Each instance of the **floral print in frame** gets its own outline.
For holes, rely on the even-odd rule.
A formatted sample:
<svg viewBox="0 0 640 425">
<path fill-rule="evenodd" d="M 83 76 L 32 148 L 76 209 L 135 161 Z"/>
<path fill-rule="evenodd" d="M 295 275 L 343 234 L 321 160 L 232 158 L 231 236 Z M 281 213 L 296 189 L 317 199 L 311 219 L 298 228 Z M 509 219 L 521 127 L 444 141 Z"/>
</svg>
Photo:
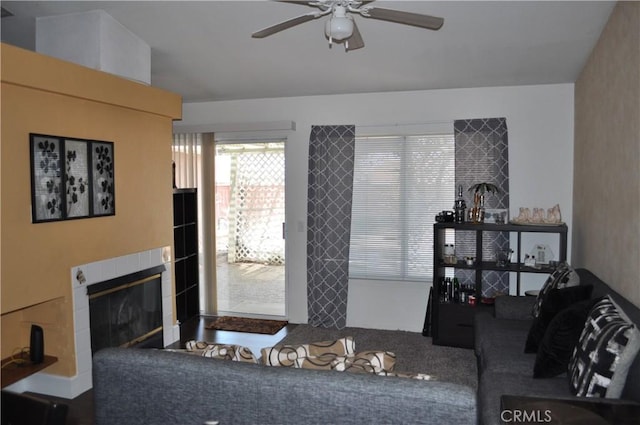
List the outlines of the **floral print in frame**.
<svg viewBox="0 0 640 425">
<path fill-rule="evenodd" d="M 32 216 L 33 222 L 63 220 L 62 181 L 61 156 L 61 142 L 60 138 L 43 136 L 31 135 L 31 142 L 32 195 Z"/>
<path fill-rule="evenodd" d="M 88 217 L 90 214 L 89 164 L 88 157 L 88 144 L 84 141 L 66 139 L 64 147 L 65 175 L 64 181 L 65 183 L 65 202 L 67 218 L 75 218 Z"/>
<path fill-rule="evenodd" d="M 111 215 L 115 213 L 115 199 L 114 176 L 114 158 L 113 143 L 107 142 L 92 142 L 92 163 L 93 185 L 93 211 L 94 215 Z"/>
</svg>

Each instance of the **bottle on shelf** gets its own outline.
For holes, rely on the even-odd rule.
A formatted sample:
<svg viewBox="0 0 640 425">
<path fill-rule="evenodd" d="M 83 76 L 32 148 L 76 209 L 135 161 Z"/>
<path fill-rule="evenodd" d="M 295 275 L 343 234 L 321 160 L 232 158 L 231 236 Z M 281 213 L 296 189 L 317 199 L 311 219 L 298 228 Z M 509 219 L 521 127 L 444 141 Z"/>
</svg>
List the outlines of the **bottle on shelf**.
<svg viewBox="0 0 640 425">
<path fill-rule="evenodd" d="M 458 280 L 455 276 L 453 279 L 453 302 L 455 303 L 459 303 L 460 301 L 460 285 Z"/>
<path fill-rule="evenodd" d="M 454 204 L 454 221 L 457 223 L 464 223 L 465 219 L 466 203 L 462 196 L 462 185 L 458 185 L 458 196 Z"/>
<path fill-rule="evenodd" d="M 474 285 L 461 283 L 457 277 L 452 278 L 448 277 L 441 277 L 439 283 L 439 299 L 440 303 L 453 304 L 469 304 L 469 296 L 475 293 Z"/>
</svg>

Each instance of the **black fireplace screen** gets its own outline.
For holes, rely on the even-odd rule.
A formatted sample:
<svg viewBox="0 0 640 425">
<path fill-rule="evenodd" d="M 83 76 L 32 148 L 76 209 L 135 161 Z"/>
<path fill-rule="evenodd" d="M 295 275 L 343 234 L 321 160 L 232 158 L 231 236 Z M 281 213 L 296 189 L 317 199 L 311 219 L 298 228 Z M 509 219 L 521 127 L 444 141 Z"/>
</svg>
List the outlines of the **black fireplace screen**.
<svg viewBox="0 0 640 425">
<path fill-rule="evenodd" d="M 159 266 L 163 269 L 154 268 L 93 285 L 88 287 L 92 354 L 104 347 L 125 347 L 137 345 L 151 338 L 162 336 L 162 285 L 160 273 L 164 270 L 164 266 Z"/>
</svg>

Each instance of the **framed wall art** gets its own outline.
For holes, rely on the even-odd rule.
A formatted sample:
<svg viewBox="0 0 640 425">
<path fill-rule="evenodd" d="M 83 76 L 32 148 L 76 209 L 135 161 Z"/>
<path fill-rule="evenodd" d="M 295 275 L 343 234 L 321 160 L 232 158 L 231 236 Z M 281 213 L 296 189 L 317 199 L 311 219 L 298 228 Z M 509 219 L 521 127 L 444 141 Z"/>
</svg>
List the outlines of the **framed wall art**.
<svg viewBox="0 0 640 425">
<path fill-rule="evenodd" d="M 112 142 L 79 139 L 31 133 L 30 139 L 32 222 L 37 223 L 111 215 L 115 215 L 115 189 L 114 146 Z"/>
</svg>

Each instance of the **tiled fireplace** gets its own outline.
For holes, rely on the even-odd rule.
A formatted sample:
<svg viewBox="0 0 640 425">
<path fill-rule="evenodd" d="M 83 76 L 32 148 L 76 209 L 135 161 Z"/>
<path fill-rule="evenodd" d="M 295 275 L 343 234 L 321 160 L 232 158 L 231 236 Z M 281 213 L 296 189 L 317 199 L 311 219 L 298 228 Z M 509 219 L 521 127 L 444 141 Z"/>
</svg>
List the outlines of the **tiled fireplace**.
<svg viewBox="0 0 640 425">
<path fill-rule="evenodd" d="M 30 377 L 19 383 L 20 387 L 14 389 L 20 391 L 30 391 L 67 398 L 73 398 L 92 388 L 92 355 L 88 287 L 100 283 L 155 268 L 161 270 L 163 265 L 165 270 L 161 272 L 162 314 L 162 336 L 164 347 L 179 340 L 179 327 L 173 320 L 173 304 L 171 282 L 171 247 L 163 247 L 123 256 L 80 265 L 71 268 L 71 283 L 73 291 L 74 324 L 75 334 L 76 375 L 72 377 L 62 377 L 41 372 Z"/>
</svg>

